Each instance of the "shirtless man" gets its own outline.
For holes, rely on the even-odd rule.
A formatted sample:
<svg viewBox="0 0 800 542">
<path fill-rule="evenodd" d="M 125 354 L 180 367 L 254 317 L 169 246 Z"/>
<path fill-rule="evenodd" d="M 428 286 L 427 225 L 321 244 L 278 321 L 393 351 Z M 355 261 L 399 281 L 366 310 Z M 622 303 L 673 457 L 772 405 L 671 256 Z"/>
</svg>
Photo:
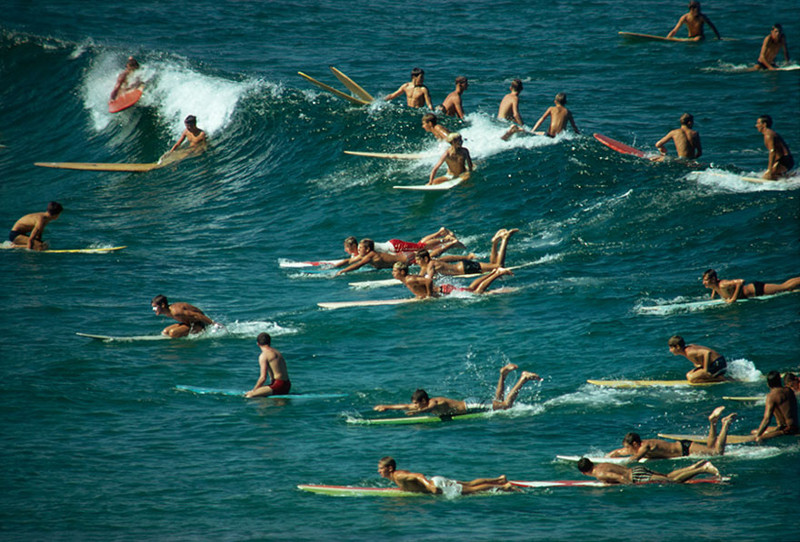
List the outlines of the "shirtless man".
<svg viewBox="0 0 800 542">
<path fill-rule="evenodd" d="M 275 349 L 271 347 L 271 338 L 268 333 L 262 332 L 257 337 L 257 343 L 261 351 L 258 360 L 260 368 L 260 374 L 258 379 L 252 390 L 248 391 L 245 395 L 247 398 L 274 395 L 285 395 L 289 394 L 291 386 L 285 361 L 281 353 Z M 268 375 L 270 380 L 270 385 L 265 385 Z"/>
<path fill-rule="evenodd" d="M 351 263 L 336 273 L 336 276 L 358 269 L 368 264 L 378 269 L 384 269 L 391 268 L 395 263 L 400 262 L 407 263 L 410 257 L 405 253 L 393 254 L 375 251 L 375 242 L 370 239 L 362 239 L 358 245 L 358 254 L 349 260 Z"/>
<path fill-rule="evenodd" d="M 468 87 L 468 79 L 464 76 L 458 76 L 455 80 L 455 90 L 448 94 L 443 103 L 437 108 L 444 114 L 448 116 L 456 116 L 462 120 L 465 116 L 463 111 L 462 102 L 462 95 Z"/>
<path fill-rule="evenodd" d="M 715 294 L 729 303 L 734 302 L 739 299 L 756 297 L 792 291 L 800 288 L 800 277 L 791 278 L 780 284 L 765 283 L 758 281 L 754 281 L 747 283 L 742 279 L 719 280 L 717 273 L 714 269 L 709 269 L 704 272 L 702 279 L 703 285 L 707 288 L 712 290 L 710 299 L 714 298 Z"/>
<path fill-rule="evenodd" d="M 519 231 L 517 228 L 509 229 L 502 228 L 493 235 L 489 263 L 476 261 L 473 254 L 465 256 L 450 255 L 435 259 L 425 250 L 417 251 L 415 260 L 422 268 L 421 275 L 432 279 L 436 274 L 445 275 L 467 275 L 484 273 L 505 267 L 505 259 L 509 240 L 511 236 Z"/>
<path fill-rule="evenodd" d="M 32 250 L 40 251 L 48 249 L 48 244 L 42 241 L 42 235 L 45 228 L 49 222 L 57 219 L 60 215 L 63 209 L 62 205 L 52 200 L 48 205 L 46 211 L 27 214 L 16 221 L 9 234 L 9 241 L 16 247 L 26 247 Z"/>
<path fill-rule="evenodd" d="M 438 123 L 438 119 L 434 113 L 428 113 L 422 116 L 422 128 L 426 131 L 431 133 L 439 140 L 446 140 L 450 132 L 448 129 Z"/>
<path fill-rule="evenodd" d="M 567 98 L 565 93 L 559 93 L 555 96 L 554 103 L 555 105 L 548 108 L 539 120 L 536 122 L 531 131 L 534 133 L 547 117 L 550 117 L 550 124 L 548 129 L 545 134 L 550 137 L 554 137 L 565 129 L 568 120 L 575 133 L 580 134 L 570 111 L 566 108 Z"/>
<path fill-rule="evenodd" d="M 185 120 L 185 129 L 178 140 L 169 152 L 173 152 L 180 147 L 184 140 L 188 139 L 191 148 L 197 147 L 200 148 L 207 140 L 206 133 L 197 127 L 195 115 L 188 115 Z"/>
<path fill-rule="evenodd" d="M 117 98 L 120 92 L 124 93 L 142 84 L 138 78 L 134 80 L 129 84 L 127 79 L 140 67 L 138 61 L 135 60 L 134 57 L 130 56 L 127 61 L 125 69 L 120 73 L 111 94 L 110 99 L 113 100 Z"/>
<path fill-rule="evenodd" d="M 781 24 L 776 23 L 772 28 L 770 34 L 765 37 L 763 41 L 761 50 L 756 64 L 751 70 L 776 70 L 777 66 L 774 60 L 782 49 L 786 64 L 790 61 L 786 39 Z"/>
<path fill-rule="evenodd" d="M 429 250 L 436 255 L 440 254 L 451 248 L 465 246 L 447 229 L 442 227 L 438 232 L 424 237 L 418 242 L 411 242 L 394 239 L 381 243 L 374 243 L 374 251 L 395 255 L 402 254 L 408 256 L 422 249 Z M 333 265 L 333 267 L 343 267 L 361 259 L 358 252 L 359 241 L 353 236 L 349 236 L 344 241 L 344 250 L 351 256 Z"/>
<path fill-rule="evenodd" d="M 688 5 L 689 12 L 682 16 L 674 28 L 666 37 L 671 39 L 675 35 L 682 25 L 686 24 L 688 31 L 688 38 L 695 40 L 700 40 L 704 39 L 704 23 L 708 24 L 716 35 L 718 39 L 722 39 L 716 28 L 707 16 L 701 12 L 700 6 L 700 2 L 693 0 Z"/>
<path fill-rule="evenodd" d="M 396 469 L 396 462 L 392 457 L 386 456 L 381 459 L 378 464 L 378 472 L 381 477 L 386 478 L 396 483 L 398 487 L 405 491 L 420 493 L 440 494 L 445 493 L 449 496 L 464 495 L 485 491 L 495 490 L 508 491 L 520 491 L 516 487 L 509 483 L 505 475 L 495 478 L 481 478 L 470 481 L 457 481 L 438 476 L 428 478 L 422 474 L 408 471 Z"/>
<path fill-rule="evenodd" d="M 761 423 L 757 429 L 752 432 L 756 442 L 784 435 L 797 435 L 800 431 L 798 427 L 798 412 L 796 395 L 790 388 L 782 386 L 780 373 L 776 371 L 770 371 L 767 376 L 767 383 L 770 390 L 766 397 L 765 412 Z M 776 427 L 768 427 L 773 415 L 777 423 Z"/>
<path fill-rule="evenodd" d="M 424 70 L 415 67 L 411 72 L 411 81 L 403 84 L 398 90 L 390 94 L 384 98 L 387 102 L 405 93 L 407 99 L 407 104 L 411 107 L 418 108 L 427 105 L 430 110 L 433 110 L 430 94 L 428 89 L 424 84 Z"/>
<path fill-rule="evenodd" d="M 786 374 L 784 380 L 785 386 L 791 389 L 796 395 L 800 394 L 800 378 L 792 372 Z"/>
<path fill-rule="evenodd" d="M 678 156 L 682 158 L 693 159 L 698 158 L 702 155 L 702 150 L 699 133 L 693 129 L 693 116 L 687 112 L 680 116 L 680 128 L 672 130 L 656 143 L 655 145 L 664 157 L 668 154 L 665 146 L 668 141 L 672 140 L 675 146 Z"/>
<path fill-rule="evenodd" d="M 659 483 L 683 483 L 702 473 L 707 473 L 719 478 L 720 474 L 718 469 L 708 461 L 704 460 L 699 461 L 690 466 L 678 469 L 666 474 L 661 474 L 648 469 L 641 465 L 634 465 L 630 467 L 608 463 L 594 463 L 589 459 L 585 457 L 578 461 L 578 469 L 585 475 L 594 477 L 603 482 L 611 484 L 636 484 L 652 482 Z"/>
<path fill-rule="evenodd" d="M 431 171 L 427 185 L 435 185 L 459 177 L 465 180 L 469 179 L 473 166 L 469 150 L 462 146 L 463 141 L 461 135 L 457 132 L 453 132 L 448 135 L 446 139 L 451 145 L 440 158 Z M 439 177 L 435 177 L 436 173 L 441 165 L 446 162 L 448 171 L 448 175 Z"/>
<path fill-rule="evenodd" d="M 763 115 L 758 118 L 755 126 L 758 131 L 763 134 L 765 146 L 769 152 L 768 166 L 762 178 L 772 180 L 776 180 L 784 175 L 793 168 L 795 163 L 788 146 L 783 139 L 778 133 L 771 129 L 772 123 L 772 118 L 768 115 Z"/>
<path fill-rule="evenodd" d="M 420 414 L 427 413 L 439 416 L 450 416 L 464 414 L 472 410 L 486 408 L 481 404 L 476 405 L 470 402 L 442 397 L 436 397 L 430 398 L 425 390 L 419 388 L 412 395 L 410 404 L 376 405 L 373 410 L 382 412 L 388 410 L 406 410 L 406 415 L 410 416 Z M 523 385 L 530 380 L 543 380 L 537 374 L 526 371 L 522 372 L 517 382 L 512 388 L 507 397 L 505 395 L 505 381 L 508 373 L 519 368 L 516 364 L 510 363 L 500 369 L 500 374 L 494 398 L 492 402 L 491 410 L 506 410 L 512 407 Z"/>
<path fill-rule="evenodd" d="M 705 445 L 688 440 L 674 441 L 669 441 L 658 439 L 648 439 L 642 440 L 639 434 L 633 432 L 626 434 L 623 440 L 623 447 L 609 453 L 607 457 L 623 457 L 630 456 L 630 462 L 636 462 L 643 458 L 650 459 L 660 459 L 682 457 L 696 454 L 711 455 L 724 455 L 725 448 L 729 427 L 736 416 L 735 412 L 722 419 L 722 427 L 718 436 L 716 432 L 716 424 L 725 406 L 720 406 L 715 409 L 708 418 L 710 423 L 708 439 Z"/>
<path fill-rule="evenodd" d="M 158 295 L 152 299 L 151 304 L 154 312 L 158 315 L 166 315 L 178 321 L 180 323 L 171 325 L 162 330 L 162 334 L 172 338 L 177 338 L 184 337 L 190 334 L 196 334 L 205 330 L 207 325 L 222 326 L 206 316 L 201 310 L 194 306 L 184 302 L 178 302 L 170 304 L 165 296 Z"/>
<path fill-rule="evenodd" d="M 431 297 L 436 297 L 445 296 L 457 291 L 478 294 L 484 293 L 492 283 L 501 276 L 506 275 L 514 275 L 511 271 L 502 267 L 495 269 L 489 273 L 481 276 L 474 280 L 470 286 L 466 288 L 461 288 L 448 284 L 443 284 L 439 286 L 433 284 L 433 279 L 428 277 L 408 274 L 408 264 L 403 262 L 399 262 L 393 265 L 392 277 L 402 282 L 418 299 L 425 299 Z"/>
<path fill-rule="evenodd" d="M 692 344 L 686 345 L 684 340 L 681 336 L 675 335 L 668 340 L 669 351 L 674 355 L 680 355 L 685 357 L 695 365 L 695 368 L 688 372 L 686 375 L 687 380 L 691 382 L 713 382 L 726 380 L 725 375 L 727 368 L 727 363 L 724 357 L 714 350 L 704 346 Z"/>
<path fill-rule="evenodd" d="M 502 140 L 506 140 L 513 134 L 520 131 L 524 131 L 524 124 L 519 109 L 519 96 L 523 88 L 523 82 L 519 79 L 513 79 L 509 88 L 510 92 L 504 96 L 499 107 L 498 115 L 498 119 L 510 121 L 515 124 L 502 136 Z"/>
</svg>

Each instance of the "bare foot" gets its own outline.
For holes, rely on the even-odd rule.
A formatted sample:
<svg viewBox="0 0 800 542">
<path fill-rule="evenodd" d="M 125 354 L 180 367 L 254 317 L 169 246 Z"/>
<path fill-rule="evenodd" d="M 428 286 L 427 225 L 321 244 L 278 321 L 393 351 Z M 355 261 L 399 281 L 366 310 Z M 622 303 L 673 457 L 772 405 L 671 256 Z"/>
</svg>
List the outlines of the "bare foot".
<svg viewBox="0 0 800 542">
<path fill-rule="evenodd" d="M 707 461 L 703 466 L 704 468 L 704 472 L 711 474 L 718 478 L 721 477 L 720 471 L 711 463 Z"/>
<path fill-rule="evenodd" d="M 504 484 L 508 483 L 508 481 L 506 475 L 500 475 L 497 479 L 498 482 Z"/>
<path fill-rule="evenodd" d="M 496 232 L 492 238 L 492 242 L 496 241 L 498 239 L 503 237 L 507 231 L 504 227 Z"/>
<path fill-rule="evenodd" d="M 518 369 L 518 365 L 512 363 L 508 363 L 508 364 L 501 368 L 500 372 L 503 376 L 514 370 Z"/>
<path fill-rule="evenodd" d="M 731 413 L 731 414 L 722 419 L 722 424 L 725 425 L 730 425 L 731 422 L 737 417 L 737 413 Z"/>
<path fill-rule="evenodd" d="M 715 408 L 709 416 L 709 418 L 708 418 L 711 423 L 715 423 L 719 418 L 719 417 L 725 408 L 725 406 L 720 406 L 716 408 Z"/>
<path fill-rule="evenodd" d="M 497 267 L 494 271 L 498 276 L 507 275 L 513 275 L 513 273 L 510 269 L 501 267 Z"/>
<path fill-rule="evenodd" d="M 538 374 L 531 372 L 527 371 L 523 371 L 520 376 L 520 380 L 526 381 L 533 380 L 542 380 L 542 379 Z"/>
<path fill-rule="evenodd" d="M 520 231 L 519 230 L 518 228 L 512 228 L 514 229 L 506 230 L 505 229 L 505 233 L 503 235 L 504 238 L 509 238 L 514 234 Z"/>
</svg>

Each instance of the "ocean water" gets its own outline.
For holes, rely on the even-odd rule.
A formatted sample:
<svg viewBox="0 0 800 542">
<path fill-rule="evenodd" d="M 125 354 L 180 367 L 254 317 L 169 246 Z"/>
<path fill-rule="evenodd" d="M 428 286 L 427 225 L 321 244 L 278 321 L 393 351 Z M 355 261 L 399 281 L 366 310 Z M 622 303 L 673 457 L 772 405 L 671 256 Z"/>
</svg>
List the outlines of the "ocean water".
<svg viewBox="0 0 800 542">
<path fill-rule="evenodd" d="M 765 373 L 800 369 L 798 294 L 702 310 L 644 313 L 640 307 L 699 300 L 707 296 L 698 277 L 711 266 L 725 277 L 779 282 L 798 274 L 798 183 L 749 184 L 737 177 L 763 171 L 768 157 L 754 119 L 766 112 L 795 153 L 800 147 L 800 71 L 746 74 L 773 22 L 783 22 L 793 60 L 800 37 L 800 9 L 783 1 L 704 3 L 705 11 L 728 41 L 687 44 L 619 40 L 617 31 L 666 34 L 685 10 L 685 3 L 547 2 L 303 2 L 85 3 L 66 0 L 58 3 L 10 2 L 0 23 L 0 215 L 9 228 L 17 218 L 58 199 L 66 210 L 45 232 L 54 249 L 126 245 L 128 249 L 105 255 L 31 253 L 5 250 L 0 255 L 4 331 L 0 336 L 0 481 L 0 536 L 5 540 L 435 540 L 615 540 L 632 537 L 715 540 L 796 539 L 800 444 L 794 441 L 729 446 L 726 456 L 712 460 L 732 482 L 714 486 L 541 489 L 512 495 L 406 499 L 334 498 L 300 492 L 296 484 L 387 485 L 376 473 L 377 459 L 391 454 L 402 468 L 461 479 L 503 474 L 518 480 L 581 479 L 574 465 L 555 461 L 556 454 L 596 454 L 617 448 L 626 432 L 706 433 L 708 412 L 720 404 L 739 414 L 731 433 L 745 434 L 759 425 L 764 408 L 724 401 L 722 396 L 765 394 Z M 366 271 L 339 278 L 278 267 L 278 260 L 339 259 L 344 236 L 415 240 L 442 226 L 450 227 L 478 257 L 488 258 L 491 237 L 498 228 L 520 228 L 509 244 L 507 265 L 527 265 L 496 284 L 519 289 L 507 295 L 451 298 L 418 304 L 326 311 L 317 302 L 396 298 L 411 295 L 400 287 L 353 289 L 348 282 L 386 278 L 387 271 Z M 377 97 L 396 90 L 419 65 L 436 104 L 444 99 L 457 75 L 469 76 L 465 120 L 441 120 L 462 135 L 478 166 L 470 183 L 439 195 L 396 191 L 392 184 L 423 184 L 436 158 L 391 162 L 344 155 L 343 150 L 438 153 L 441 147 L 418 126 L 421 114 L 397 101 L 357 108 L 305 82 L 297 70 L 341 88 L 326 66 L 337 66 Z M 514 409 L 488 418 L 434 426 L 366 427 L 345 424 L 347 416 L 369 416 L 374 403 L 405 402 L 416 387 L 450 397 L 491 397 L 501 365 L 511 362 L 544 378 L 524 388 Z M 665 341 L 675 333 L 724 353 L 738 382 L 704 389 L 603 390 L 586 384 L 586 378 L 682 379 L 690 364 L 669 354 Z M 258 378 L 256 334 L 267 330 L 289 365 L 294 392 L 347 394 L 342 399 L 273 401 L 181 392 L 176 385 L 248 390 Z M 507 126 L 493 118 L 514 77 L 524 80 L 521 113 L 530 126 L 562 90 L 582 134 L 500 141 Z M 194 114 L 213 142 L 205 155 L 148 173 L 98 173 L 33 167 L 36 161 L 154 162 L 177 139 L 187 114 Z M 153 315 L 148 302 L 158 294 L 197 305 L 230 331 L 182 340 L 103 343 L 76 336 L 76 332 L 126 336 L 156 336 L 169 322 Z M 616 154 L 590 137 L 595 131 L 650 151 L 684 111 L 693 113 L 704 146 L 701 169 Z M 138 57 L 148 86 L 138 106 L 114 116 L 106 112 L 107 96 L 128 54 Z M 690 462 L 676 459 L 648 465 L 662 473 Z"/>
</svg>

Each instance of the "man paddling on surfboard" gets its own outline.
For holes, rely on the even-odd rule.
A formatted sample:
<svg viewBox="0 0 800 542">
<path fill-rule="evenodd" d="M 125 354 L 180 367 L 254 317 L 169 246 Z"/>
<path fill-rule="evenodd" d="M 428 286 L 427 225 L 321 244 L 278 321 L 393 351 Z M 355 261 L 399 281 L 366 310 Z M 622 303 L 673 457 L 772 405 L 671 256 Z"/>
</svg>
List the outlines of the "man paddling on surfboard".
<svg viewBox="0 0 800 542">
<path fill-rule="evenodd" d="M 630 467 L 608 463 L 594 463 L 589 459 L 584 457 L 579 460 L 577 465 L 580 472 L 588 476 L 594 477 L 603 482 L 611 484 L 671 483 L 683 483 L 705 472 L 719 478 L 721 472 L 710 462 L 703 459 L 690 466 L 674 470 L 668 474 L 659 473 L 646 468 L 642 465 L 634 465 Z"/>
<path fill-rule="evenodd" d="M 554 106 L 549 107 L 542 116 L 535 124 L 530 132 L 536 132 L 537 128 L 542 124 L 547 117 L 550 117 L 550 124 L 548 130 L 544 133 L 549 137 L 554 137 L 563 131 L 566 127 L 568 121 L 576 134 L 580 133 L 575 123 L 571 112 L 566 108 L 567 98 L 565 93 L 561 92 L 555 96 L 554 102 Z"/>
<path fill-rule="evenodd" d="M 451 480 L 441 476 L 434 476 L 429 478 L 422 474 L 396 468 L 396 462 L 392 457 L 386 456 L 381 459 L 378 464 L 378 474 L 382 477 L 392 481 L 403 490 L 418 493 L 443 494 L 450 497 L 494 490 L 507 491 L 520 491 L 520 489 L 512 485 L 504 475 L 494 478 L 481 478 L 470 481 L 461 481 Z"/>
<path fill-rule="evenodd" d="M 424 130 L 431 133 L 439 140 L 446 140 L 450 132 L 447 128 L 438 123 L 438 119 L 436 115 L 432 113 L 428 113 L 423 115 L 421 123 Z"/>
<path fill-rule="evenodd" d="M 424 72 L 421 68 L 415 67 L 411 72 L 411 81 L 403 84 L 398 90 L 386 96 L 384 100 L 389 101 L 403 94 L 407 96 L 407 103 L 409 107 L 419 108 L 425 105 L 431 110 L 433 110 L 432 102 L 428 88 L 424 84 Z"/>
<path fill-rule="evenodd" d="M 465 180 L 469 179 L 473 166 L 470 154 L 468 149 L 462 146 L 463 140 L 459 132 L 453 132 L 448 135 L 446 140 L 452 146 L 446 150 L 432 169 L 429 178 L 428 185 L 433 185 L 442 183 L 459 177 Z M 445 176 L 436 177 L 437 170 L 446 162 L 449 173 Z"/>
<path fill-rule="evenodd" d="M 684 23 L 687 26 L 689 39 L 700 40 L 704 39 L 704 23 L 708 24 L 716 35 L 717 39 L 722 39 L 716 28 L 707 16 L 701 12 L 700 2 L 693 0 L 688 4 L 689 11 L 680 18 L 674 29 L 667 34 L 666 38 L 672 38 Z"/>
<path fill-rule="evenodd" d="M 767 383 L 770 390 L 766 397 L 764 416 L 761 423 L 757 429 L 752 431 L 756 442 L 785 435 L 797 435 L 800 431 L 798 424 L 798 408 L 796 396 L 792 389 L 782 386 L 780 373 L 776 371 L 770 371 L 767 376 Z M 774 427 L 768 427 L 773 415 L 778 425 Z"/>
<path fill-rule="evenodd" d="M 454 116 L 463 119 L 465 115 L 463 109 L 461 96 L 468 87 L 468 79 L 464 76 L 458 76 L 455 80 L 455 90 L 448 95 L 440 106 L 437 106 L 437 110 L 448 116 Z"/>
<path fill-rule="evenodd" d="M 245 395 L 247 398 L 274 395 L 288 395 L 291 388 L 288 372 L 285 361 L 281 353 L 275 349 L 271 347 L 271 337 L 267 332 L 262 332 L 257 337 L 257 343 L 261 351 L 258 360 L 260 371 L 259 377 L 252 390 L 248 391 Z M 265 385 L 268 376 L 270 383 Z"/>
<path fill-rule="evenodd" d="M 434 285 L 432 278 L 418 275 L 409 275 L 408 268 L 408 264 L 404 262 L 399 262 L 393 265 L 392 277 L 402 282 L 418 299 L 426 299 L 432 297 L 439 297 L 449 295 L 455 292 L 466 292 L 476 294 L 481 294 L 485 292 L 492 283 L 501 276 L 513 274 L 510 270 L 502 267 L 495 269 L 489 273 L 481 276 L 474 280 L 470 286 L 466 288 L 456 287 L 450 284 Z"/>
<path fill-rule="evenodd" d="M 417 251 L 415 257 L 416 263 L 422 267 L 420 274 L 431 279 L 436 275 L 468 275 L 489 272 L 504 267 L 508 244 L 510 237 L 519 231 L 517 228 L 508 229 L 502 228 L 494 234 L 492 239 L 489 262 L 481 262 L 476 260 L 473 253 L 466 256 L 448 255 L 437 259 L 432 257 L 431 253 L 426 250 Z"/>
<path fill-rule="evenodd" d="M 687 345 L 681 336 L 675 335 L 668 340 L 669 351 L 674 355 L 684 356 L 695 365 L 695 368 L 687 373 L 686 377 L 689 382 L 709 382 L 722 381 L 726 380 L 725 374 L 727 370 L 727 363 L 724 357 L 714 350 L 704 346 L 692 344 Z"/>
<path fill-rule="evenodd" d="M 377 269 L 387 269 L 392 267 L 395 263 L 413 261 L 413 256 L 406 253 L 390 254 L 392 253 L 379 252 L 375 250 L 375 242 L 371 239 L 362 239 L 358 245 L 358 254 L 345 262 L 352 262 L 343 269 L 337 272 L 336 276 L 358 269 L 368 264 Z"/>
<path fill-rule="evenodd" d="M 668 154 L 665 146 L 671 139 L 674 144 L 679 157 L 689 159 L 695 159 L 701 156 L 702 150 L 699 133 L 693 129 L 693 116 L 687 112 L 680 116 L 680 128 L 672 130 L 659 140 L 655 145 L 664 157 Z"/>
<path fill-rule="evenodd" d="M 201 333 L 209 325 L 222 326 L 205 315 L 199 308 L 184 302 L 178 302 L 170 304 L 165 296 L 158 295 L 152 299 L 151 305 L 156 315 L 163 315 L 168 316 L 178 321 L 180 323 L 171 325 L 162 330 L 162 334 L 172 338 L 178 338 L 187 336 L 193 334 Z"/>
<path fill-rule="evenodd" d="M 134 57 L 130 56 L 127 61 L 125 69 L 120 73 L 113 89 L 111 93 L 110 100 L 115 100 L 119 94 L 127 92 L 141 85 L 141 81 L 137 78 L 128 84 L 128 78 L 132 76 L 135 71 L 140 67 L 138 62 Z"/>
<path fill-rule="evenodd" d="M 40 251 L 48 249 L 48 244 L 42 240 L 42 235 L 44 230 L 48 223 L 58 218 L 63 210 L 62 204 L 51 200 L 45 212 L 30 213 L 20 218 L 14 225 L 9 234 L 9 241 L 16 247 L 26 247 L 32 250 Z"/>
<path fill-rule="evenodd" d="M 767 169 L 762 176 L 763 179 L 776 180 L 784 176 L 794 167 L 795 163 L 788 146 L 780 135 L 771 128 L 773 123 L 771 116 L 767 115 L 762 115 L 757 119 L 755 127 L 764 136 L 764 144 L 769 152 L 768 163 Z"/>
<path fill-rule="evenodd" d="M 464 246 L 449 229 L 442 227 L 436 232 L 424 237 L 418 242 L 411 242 L 394 239 L 381 243 L 375 242 L 373 246 L 375 251 L 394 255 L 403 254 L 407 257 L 422 249 L 429 249 L 438 255 L 451 248 Z M 355 236 L 349 236 L 344 241 L 344 251 L 351 255 L 348 259 L 343 260 L 333 265 L 334 268 L 342 267 L 360 260 L 358 249 L 359 243 Z"/>
<path fill-rule="evenodd" d="M 790 62 L 786 38 L 781 24 L 777 23 L 773 25 L 769 35 L 767 35 L 763 41 L 759 56 L 756 65 L 751 68 L 752 71 L 761 70 L 776 70 L 777 66 L 774 60 L 782 49 L 786 63 Z"/>
<path fill-rule="evenodd" d="M 713 269 L 708 269 L 703 273 L 702 280 L 704 287 L 713 290 L 709 299 L 713 299 L 716 295 L 730 303 L 734 302 L 739 299 L 750 298 L 787 292 L 800 289 L 800 277 L 795 277 L 787 280 L 780 284 L 766 283 L 759 281 L 754 281 L 747 283 L 742 279 L 728 279 L 722 280 L 718 278 L 717 272 Z"/>
</svg>

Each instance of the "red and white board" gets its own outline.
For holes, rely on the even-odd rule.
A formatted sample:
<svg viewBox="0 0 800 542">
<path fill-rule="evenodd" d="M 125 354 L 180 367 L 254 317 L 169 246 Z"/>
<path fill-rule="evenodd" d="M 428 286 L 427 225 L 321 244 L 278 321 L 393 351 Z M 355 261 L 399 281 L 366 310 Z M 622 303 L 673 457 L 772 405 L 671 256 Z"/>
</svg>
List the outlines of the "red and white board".
<svg viewBox="0 0 800 542">
<path fill-rule="evenodd" d="M 116 113 L 135 105 L 141 97 L 143 93 L 141 88 L 136 88 L 127 92 L 118 94 L 117 98 L 113 99 L 108 102 L 109 113 Z"/>
</svg>

